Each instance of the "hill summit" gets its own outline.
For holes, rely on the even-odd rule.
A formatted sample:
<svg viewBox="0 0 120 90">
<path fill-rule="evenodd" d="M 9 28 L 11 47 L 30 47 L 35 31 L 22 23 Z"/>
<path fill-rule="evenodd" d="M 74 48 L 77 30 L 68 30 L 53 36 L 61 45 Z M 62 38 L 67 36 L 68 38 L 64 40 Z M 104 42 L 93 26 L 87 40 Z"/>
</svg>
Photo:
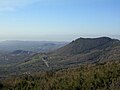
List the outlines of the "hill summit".
<svg viewBox="0 0 120 90">
<path fill-rule="evenodd" d="M 70 65 L 75 66 L 81 64 L 86 64 L 97 63 L 109 61 L 120 60 L 120 41 L 116 39 L 112 39 L 108 37 L 102 37 L 98 38 L 79 38 L 73 41 L 67 45 L 55 51 L 48 55 L 48 56 L 52 57 L 50 58 L 50 62 L 56 62 L 57 66 L 65 67 L 68 66 L 72 66 Z"/>
<path fill-rule="evenodd" d="M 114 43 L 118 43 L 120 41 L 118 40 L 112 39 L 108 37 L 101 37 L 99 38 L 81 38 L 77 39 L 74 41 L 73 41 L 69 44 L 55 51 L 55 54 L 66 55 L 74 55 L 87 52 L 93 50 L 97 49 L 101 50 L 112 46 Z"/>
</svg>

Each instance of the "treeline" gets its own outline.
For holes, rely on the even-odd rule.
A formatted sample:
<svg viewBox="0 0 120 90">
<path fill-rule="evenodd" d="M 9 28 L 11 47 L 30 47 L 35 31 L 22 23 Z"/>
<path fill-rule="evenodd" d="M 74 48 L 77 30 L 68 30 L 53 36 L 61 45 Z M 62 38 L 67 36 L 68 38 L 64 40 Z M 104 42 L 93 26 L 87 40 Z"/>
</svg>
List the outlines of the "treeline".
<svg viewBox="0 0 120 90">
<path fill-rule="evenodd" d="M 106 63 L 99 64 L 93 65 L 83 65 L 79 67 L 66 69 L 57 71 L 53 71 L 38 73 L 32 75 L 28 75 L 12 76 L 7 78 L 0 83 L 0 90 L 120 90 L 120 62 L 108 62 Z"/>
</svg>

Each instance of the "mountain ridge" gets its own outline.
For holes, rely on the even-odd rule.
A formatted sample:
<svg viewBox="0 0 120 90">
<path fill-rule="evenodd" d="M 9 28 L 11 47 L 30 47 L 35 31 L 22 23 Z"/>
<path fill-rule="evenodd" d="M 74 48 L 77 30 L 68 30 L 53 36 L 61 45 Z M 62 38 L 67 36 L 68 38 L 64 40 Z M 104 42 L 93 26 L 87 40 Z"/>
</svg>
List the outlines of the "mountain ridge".
<svg viewBox="0 0 120 90">
<path fill-rule="evenodd" d="M 77 54 L 78 52 L 78 54 L 85 51 L 96 48 L 100 47 L 103 48 L 100 46 L 104 46 L 105 44 L 113 44 L 111 43 L 116 42 L 120 41 L 116 39 L 112 39 L 108 37 L 102 37 L 98 38 L 81 38 L 77 39 L 74 41 L 73 41 L 67 45 L 55 51 L 56 54 L 64 54 L 65 56 L 66 53 L 72 55 L 73 54 Z M 110 46 L 108 45 L 105 47 Z"/>
</svg>

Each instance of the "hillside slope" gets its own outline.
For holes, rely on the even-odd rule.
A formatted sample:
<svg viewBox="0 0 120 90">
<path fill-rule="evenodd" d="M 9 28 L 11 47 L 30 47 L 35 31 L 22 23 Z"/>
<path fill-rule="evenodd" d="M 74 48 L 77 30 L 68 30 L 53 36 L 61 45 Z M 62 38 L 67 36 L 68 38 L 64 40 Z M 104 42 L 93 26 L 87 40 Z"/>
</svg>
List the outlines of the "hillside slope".
<svg viewBox="0 0 120 90">
<path fill-rule="evenodd" d="M 4 73 L 8 74 L 10 73 L 14 74 L 14 73 L 18 74 L 25 73 L 30 73 L 42 71 L 46 71 L 55 69 L 59 69 L 72 67 L 76 67 L 82 64 L 86 64 L 103 63 L 109 61 L 120 61 L 120 41 L 115 39 L 113 39 L 106 37 L 101 37 L 99 38 L 80 38 L 61 48 L 52 52 L 48 53 L 41 53 L 35 54 L 32 56 L 31 56 L 25 60 L 22 61 L 14 65 L 11 65 L 5 68 L 6 67 L 4 67 L 0 68 L 0 73 Z M 2 69 L 4 68 L 4 70 Z"/>
<path fill-rule="evenodd" d="M 99 38 L 80 38 L 61 48 L 53 52 L 48 55 L 49 61 L 54 63 L 55 65 L 57 62 L 57 66 L 62 66 L 60 67 L 66 66 L 64 67 L 74 65 L 95 63 L 110 61 L 115 60 L 120 60 L 120 41 L 115 39 L 113 39 L 106 37 L 101 37 Z"/>
<path fill-rule="evenodd" d="M 79 67 L 72 68 L 55 71 L 43 72 L 38 73 L 34 73 L 27 75 L 27 74 L 16 76 L 10 76 L 5 79 L 1 80 L 0 81 L 0 90 L 120 90 L 120 62 L 109 62 L 101 64 L 87 65 L 83 65 Z"/>
</svg>

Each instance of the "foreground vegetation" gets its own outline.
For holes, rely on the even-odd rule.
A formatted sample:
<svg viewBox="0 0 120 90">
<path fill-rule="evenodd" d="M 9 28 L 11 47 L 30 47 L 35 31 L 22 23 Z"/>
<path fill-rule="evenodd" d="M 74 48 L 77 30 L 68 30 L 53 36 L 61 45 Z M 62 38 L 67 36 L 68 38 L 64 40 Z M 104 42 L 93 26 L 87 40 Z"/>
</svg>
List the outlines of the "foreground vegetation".
<svg viewBox="0 0 120 90">
<path fill-rule="evenodd" d="M 12 76 L 5 79 L 1 81 L 0 86 L 0 90 L 120 90 L 120 62 L 108 62 L 106 63 L 99 64 L 93 65 L 85 65 L 78 67 L 71 68 L 67 69 L 54 71 L 44 72 L 34 74 L 30 75 L 26 75 L 26 74 L 18 76 Z"/>
</svg>

